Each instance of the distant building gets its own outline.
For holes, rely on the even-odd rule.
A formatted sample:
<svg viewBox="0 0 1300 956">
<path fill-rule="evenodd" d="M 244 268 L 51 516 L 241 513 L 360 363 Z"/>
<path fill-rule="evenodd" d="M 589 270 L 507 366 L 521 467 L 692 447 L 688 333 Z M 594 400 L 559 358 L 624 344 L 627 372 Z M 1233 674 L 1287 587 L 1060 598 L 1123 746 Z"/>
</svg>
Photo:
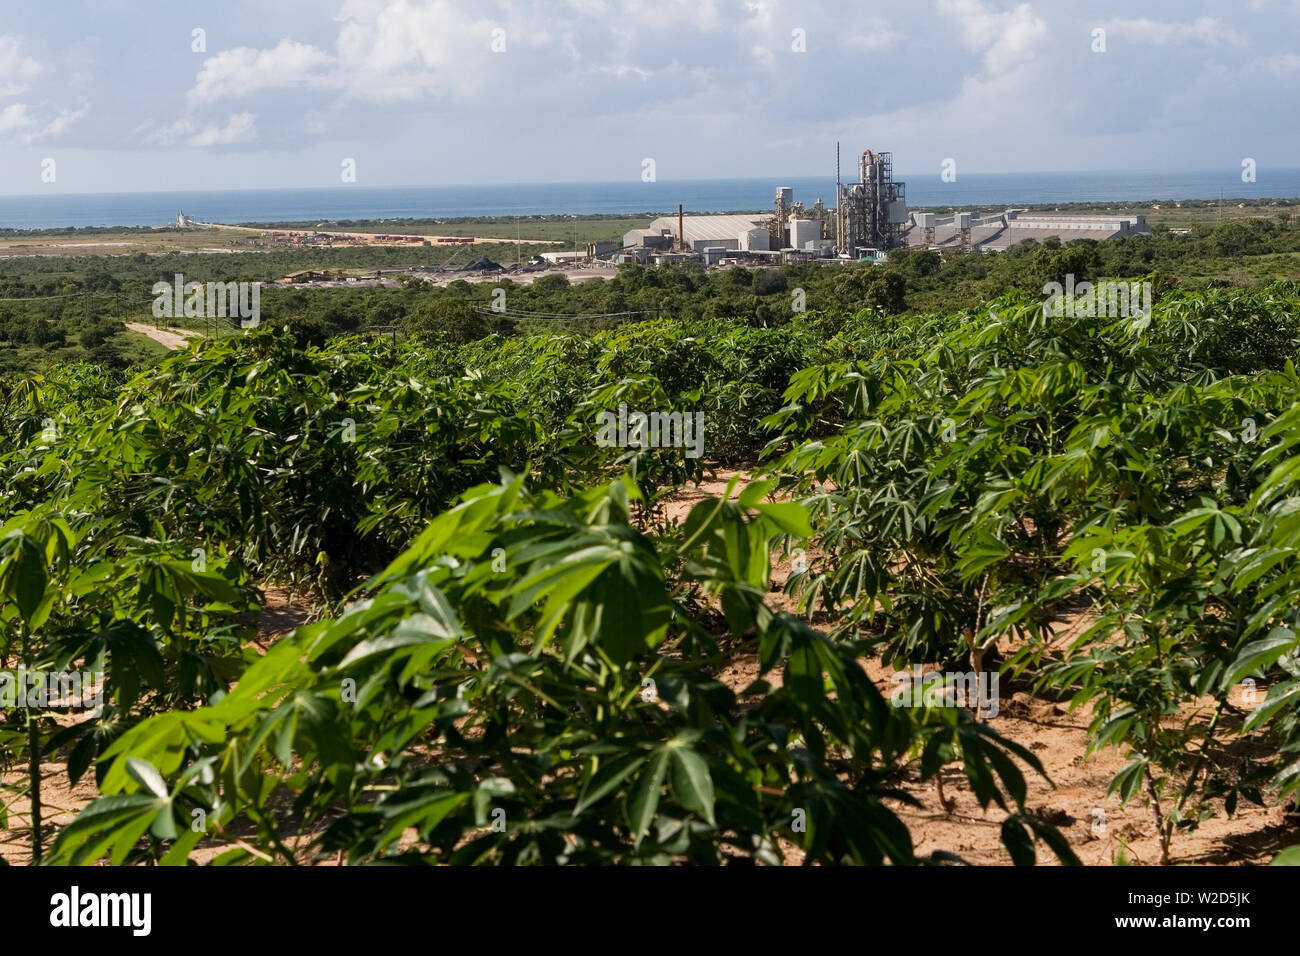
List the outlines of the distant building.
<svg viewBox="0 0 1300 956">
<path fill-rule="evenodd" d="M 176 225 L 180 228 L 192 227 L 195 224 L 193 218 L 187 215 L 182 211 L 178 211 L 176 221 Z"/>
<path fill-rule="evenodd" d="M 704 216 L 685 216 L 682 220 L 685 247 L 698 253 L 707 248 L 720 248 L 730 251 L 740 251 L 743 235 L 748 239 L 755 230 L 764 226 L 764 217 L 743 215 L 708 215 Z M 678 239 L 678 217 L 674 215 L 656 218 L 644 232 L 666 234 L 673 240 Z"/>
<path fill-rule="evenodd" d="M 623 248 L 667 249 L 671 248 L 673 242 L 672 233 L 666 235 L 658 229 L 634 229 L 624 235 Z"/>
<path fill-rule="evenodd" d="M 756 226 L 738 234 L 738 250 L 744 252 L 765 252 L 770 250 L 771 234 L 767 228 Z"/>
<path fill-rule="evenodd" d="M 654 255 L 652 260 L 655 265 L 668 265 L 694 263 L 703 261 L 701 255 L 694 252 L 665 252 Z"/>
<path fill-rule="evenodd" d="M 581 261 L 586 257 L 586 253 L 579 251 L 553 251 L 541 253 L 541 259 L 550 264 L 561 264 Z"/>
<path fill-rule="evenodd" d="M 617 252 L 611 257 L 611 261 L 616 265 L 634 264 L 645 265 L 650 262 L 651 249 L 644 246 L 635 246 Z"/>
<path fill-rule="evenodd" d="M 1083 238 L 1106 240 L 1151 233 L 1143 215 L 1066 215 L 1047 213 L 1030 213 L 1014 208 L 979 218 L 969 212 L 960 212 L 942 219 L 931 213 L 911 212 L 911 223 L 902 234 L 903 246 L 910 248 L 967 248 L 985 250 L 1003 250 L 1030 239 L 1041 241 L 1053 236 L 1064 243 Z"/>
</svg>

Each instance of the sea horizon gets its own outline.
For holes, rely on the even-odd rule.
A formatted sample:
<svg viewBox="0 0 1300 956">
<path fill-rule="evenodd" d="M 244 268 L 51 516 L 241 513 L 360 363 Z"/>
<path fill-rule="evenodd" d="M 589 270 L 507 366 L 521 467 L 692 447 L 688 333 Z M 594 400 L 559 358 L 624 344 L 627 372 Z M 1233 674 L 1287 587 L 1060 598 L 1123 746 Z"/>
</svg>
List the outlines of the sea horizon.
<svg viewBox="0 0 1300 956">
<path fill-rule="evenodd" d="M 0 196 L 0 229 L 46 229 L 162 226 L 174 221 L 180 209 L 197 221 L 230 224 L 517 216 L 616 215 L 659 215 L 675 211 L 679 202 L 692 214 L 769 209 L 777 186 L 792 186 L 796 199 L 810 206 L 819 198 L 833 206 L 836 182 L 832 176 L 788 176 L 641 181 L 571 182 L 421 186 L 368 186 L 348 183 L 335 186 L 38 194 Z M 1142 203 L 1185 200 L 1228 201 L 1300 198 L 1299 169 L 1263 169 L 1257 182 L 1244 182 L 1235 170 L 1170 171 L 1154 170 L 960 174 L 954 182 L 943 182 L 937 173 L 897 175 L 907 186 L 908 207 L 1000 208 L 1009 206 L 1078 203 Z"/>
</svg>

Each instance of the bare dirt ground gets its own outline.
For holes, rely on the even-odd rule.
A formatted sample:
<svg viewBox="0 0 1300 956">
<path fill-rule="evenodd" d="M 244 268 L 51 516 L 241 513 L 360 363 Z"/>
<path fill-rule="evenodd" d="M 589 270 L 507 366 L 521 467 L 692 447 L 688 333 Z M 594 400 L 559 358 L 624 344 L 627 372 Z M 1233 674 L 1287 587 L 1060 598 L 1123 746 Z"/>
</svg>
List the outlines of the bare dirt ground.
<svg viewBox="0 0 1300 956">
<path fill-rule="evenodd" d="M 1110 747 L 1086 757 L 1090 710 L 1069 711 L 1067 704 L 1033 696 L 1024 686 L 1000 680 L 998 713 L 988 722 L 998 733 L 1036 754 L 1050 780 L 1024 768 L 1028 785 L 1027 808 L 1058 826 L 1084 865 L 1112 865 L 1122 859 L 1137 865 L 1159 864 L 1159 841 L 1150 811 L 1139 797 L 1123 808 L 1117 795 L 1106 795 L 1110 780 L 1127 762 L 1122 751 Z M 1009 865 L 1010 857 L 1000 845 L 1000 825 L 1007 814 L 995 806 L 982 811 L 959 766 L 944 773 L 944 808 L 933 783 L 921 784 L 914 776 L 901 787 L 921 804 L 916 808 L 895 801 L 892 808 L 910 829 L 918 856 L 945 850 L 972 864 Z M 1300 820 L 1277 802 L 1262 808 L 1242 803 L 1231 820 L 1220 810 L 1192 833 L 1175 835 L 1170 859 L 1173 864 L 1235 865 L 1268 863 L 1277 852 L 1300 841 Z M 677 493 L 667 506 L 668 519 L 682 521 L 693 505 L 707 497 L 721 497 L 733 472 L 719 472 L 716 479 Z M 747 654 L 734 660 L 718 677 L 737 691 L 758 678 L 757 655 Z M 793 601 L 781 591 L 791 570 L 789 559 L 774 564 L 770 604 L 794 612 Z M 894 670 L 874 658 L 862 660 L 863 667 L 887 698 L 895 691 Z M 1087 626 L 1086 616 L 1080 615 L 1059 630 L 1063 640 Z M 1040 844 L 1039 863 L 1054 864 L 1056 858 Z M 780 685 L 780 672 L 765 676 L 773 685 Z"/>
<path fill-rule="evenodd" d="M 161 329 L 142 323 L 126 322 L 125 327 L 130 331 L 145 335 L 169 349 L 176 350 L 186 346 L 192 337 L 201 337 L 197 332 L 181 329 Z"/>
<path fill-rule="evenodd" d="M 42 763 L 42 815 L 43 845 L 48 849 L 57 831 L 72 821 L 78 812 L 98 796 L 93 767 L 73 785 L 68 777 L 65 764 L 51 761 Z M 0 832 L 0 858 L 12 865 L 28 865 L 31 861 L 30 802 L 26 796 L 16 797 L 5 788 L 14 786 L 27 775 L 25 766 L 7 768 L 0 775 L 0 793 L 7 802 L 8 823 Z M 317 608 L 309 599 L 278 588 L 269 588 L 257 622 L 258 633 L 252 644 L 262 653 L 277 640 L 311 619 Z M 206 862 L 232 847 L 233 839 L 214 839 L 200 844 L 191 857 L 198 862 Z M 60 723 L 70 725 L 90 718 L 83 716 L 72 716 L 67 719 L 60 718 Z"/>
<path fill-rule="evenodd" d="M 498 244 L 513 244 L 520 241 L 516 238 L 502 237 L 484 237 L 427 235 L 414 233 L 392 233 L 397 239 L 392 241 L 378 240 L 376 236 L 382 234 L 374 232 L 354 232 L 334 230 L 321 230 L 302 228 L 292 230 L 264 228 L 254 228 L 217 223 L 203 222 L 195 222 L 196 227 L 224 230 L 237 230 L 243 233 L 257 232 L 266 235 L 276 232 L 310 232 L 316 235 L 350 239 L 362 239 L 373 245 L 410 245 L 400 240 L 411 238 L 436 244 L 441 243 L 448 244 L 454 239 L 457 244 L 467 245 Z M 538 244 L 563 245 L 563 240 L 536 239 L 528 241 Z"/>
</svg>

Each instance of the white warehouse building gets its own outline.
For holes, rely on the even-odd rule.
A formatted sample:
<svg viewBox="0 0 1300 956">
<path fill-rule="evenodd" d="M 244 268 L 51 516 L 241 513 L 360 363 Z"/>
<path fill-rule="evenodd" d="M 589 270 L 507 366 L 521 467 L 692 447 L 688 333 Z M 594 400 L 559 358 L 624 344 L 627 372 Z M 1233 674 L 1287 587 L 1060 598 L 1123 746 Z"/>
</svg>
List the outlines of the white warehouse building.
<svg viewBox="0 0 1300 956">
<path fill-rule="evenodd" d="M 685 216 L 681 224 L 685 234 L 685 246 L 694 251 L 702 251 L 706 248 L 720 248 L 730 251 L 742 250 L 742 243 L 767 242 L 755 238 L 754 233 L 760 231 L 767 235 L 767 230 L 763 226 L 764 218 L 760 216 L 732 215 L 711 215 L 707 216 Z M 678 235 L 678 217 L 674 215 L 657 218 L 650 224 L 648 231 L 653 233 L 668 232 L 676 239 Z M 749 244 L 748 250 L 767 249 L 767 244 L 760 246 Z"/>
</svg>

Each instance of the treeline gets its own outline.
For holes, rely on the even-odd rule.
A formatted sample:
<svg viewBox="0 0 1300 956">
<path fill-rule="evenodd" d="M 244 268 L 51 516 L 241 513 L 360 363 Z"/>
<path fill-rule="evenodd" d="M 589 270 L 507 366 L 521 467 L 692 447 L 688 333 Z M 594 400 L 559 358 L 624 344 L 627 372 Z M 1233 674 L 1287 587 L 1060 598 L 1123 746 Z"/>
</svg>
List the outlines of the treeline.
<svg viewBox="0 0 1300 956">
<path fill-rule="evenodd" d="M 481 248 L 410 247 L 290 249 L 228 254 L 138 253 L 127 256 L 40 256 L 0 259 L 0 372 L 39 369 L 58 363 L 87 361 L 122 369 L 158 353 L 140 344 L 122 329 L 125 321 L 151 318 L 154 284 L 182 273 L 188 281 L 242 281 L 271 283 L 289 273 L 305 269 L 395 270 L 461 264 L 485 255 Z M 518 251 L 512 246 L 492 249 L 487 255 L 529 258 L 551 246 L 524 243 Z M 348 328 L 351 321 L 337 309 L 325 306 L 329 327 L 338 331 Z M 381 316 L 394 314 L 394 306 L 376 307 L 373 321 L 364 311 L 356 324 L 383 323 Z"/>
<path fill-rule="evenodd" d="M 1253 288 L 1274 280 L 1300 277 L 1300 262 L 1285 258 L 1300 251 L 1300 230 L 1274 220 L 1233 221 L 1191 237 L 1159 233 L 1106 243 L 1094 240 L 1027 242 L 1002 253 L 913 251 L 893 252 L 888 264 L 815 263 L 774 268 L 739 268 L 709 271 L 694 265 L 659 268 L 624 266 L 616 277 L 571 283 L 564 275 L 547 275 L 527 286 L 508 279 L 476 283 L 455 280 L 442 289 L 417 282 L 401 290 L 277 292 L 267 296 L 266 316 L 294 328 L 310 342 L 373 325 L 398 326 L 408 332 L 441 331 L 456 341 L 491 334 L 533 330 L 539 323 L 565 324 L 564 315 L 581 328 L 599 328 L 612 322 L 605 316 L 633 313 L 688 321 L 730 319 L 761 327 L 783 326 L 800 312 L 851 313 L 864 308 L 888 315 L 958 311 L 1017 290 L 1039 297 L 1045 285 L 1073 276 L 1076 282 L 1155 275 L 1156 294 L 1175 289 L 1198 291 L 1232 286 Z"/>
<path fill-rule="evenodd" d="M 320 344 L 333 335 L 379 328 L 407 334 L 438 332 L 453 341 L 469 341 L 492 333 L 511 335 L 559 325 L 590 331 L 630 319 L 733 320 L 759 327 L 780 327 L 802 311 L 844 315 L 865 309 L 884 314 L 955 312 L 1018 290 L 1038 297 L 1047 283 L 1153 276 L 1157 295 L 1175 289 L 1197 291 L 1228 287 L 1253 288 L 1274 280 L 1300 278 L 1300 231 L 1287 218 L 1235 220 L 1182 237 L 1163 231 L 1118 241 L 1027 242 L 1004 252 L 895 251 L 887 264 L 816 263 L 778 268 L 622 267 L 614 278 L 574 282 L 554 273 L 527 285 L 507 277 L 480 282 L 452 281 L 444 288 L 419 280 L 405 281 L 402 288 L 323 289 L 263 288 L 263 320 L 289 327 L 302 343 Z M 119 333 L 123 319 L 149 317 L 152 284 L 178 272 L 195 281 L 269 281 L 305 267 L 399 269 L 488 256 L 511 258 L 517 250 L 505 246 L 455 250 L 434 247 L 282 250 L 242 254 L 55 258 L 0 260 L 0 343 L 15 347 L 0 353 L 0 369 L 40 368 L 54 362 L 87 360 L 123 368 L 141 357 Z M 548 247 L 525 244 L 520 251 L 524 259 Z"/>
</svg>

